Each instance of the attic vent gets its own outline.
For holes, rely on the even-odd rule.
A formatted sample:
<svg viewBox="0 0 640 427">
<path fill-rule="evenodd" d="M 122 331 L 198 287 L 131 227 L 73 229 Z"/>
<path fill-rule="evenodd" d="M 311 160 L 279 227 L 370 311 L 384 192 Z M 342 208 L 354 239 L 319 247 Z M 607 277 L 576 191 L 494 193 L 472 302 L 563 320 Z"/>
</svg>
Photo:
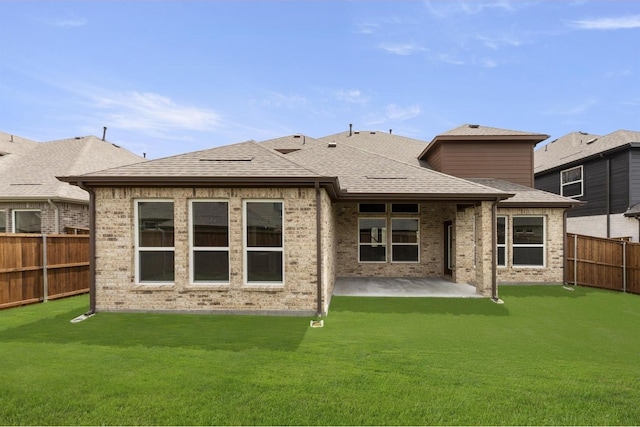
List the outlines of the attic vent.
<svg viewBox="0 0 640 427">
<path fill-rule="evenodd" d="M 122 148 L 120 146 L 112 143 L 113 146 L 117 148 Z"/>
<path fill-rule="evenodd" d="M 371 131 L 370 134 L 372 134 L 372 135 L 377 133 L 375 131 Z"/>
<path fill-rule="evenodd" d="M 584 135 L 588 135 L 588 133 L 583 131 L 579 131 L 580 134 Z"/>
<path fill-rule="evenodd" d="M 360 134 L 360 131 L 354 131 L 353 133 L 357 135 Z"/>
<path fill-rule="evenodd" d="M 292 138 L 301 138 L 301 135 L 297 134 L 292 136 L 294 137 Z"/>
<path fill-rule="evenodd" d="M 84 138 L 78 136 L 73 139 L 78 140 L 83 139 Z"/>
<path fill-rule="evenodd" d="M 402 180 L 409 179 L 406 177 L 401 177 L 381 176 L 366 176 L 366 179 L 379 180 Z"/>
<path fill-rule="evenodd" d="M 593 138 L 589 140 L 585 143 L 587 144 L 591 144 L 597 140 L 599 138 Z"/>
<path fill-rule="evenodd" d="M 288 154 L 292 152 L 298 151 L 301 149 L 293 148 L 291 149 L 275 149 L 275 151 L 280 152 L 282 154 Z"/>
<path fill-rule="evenodd" d="M 470 123 L 469 128 L 473 128 L 474 129 L 479 128 L 479 125 L 477 124 L 471 124 Z"/>
<path fill-rule="evenodd" d="M 199 159 L 200 161 L 219 162 L 248 162 L 253 160 L 253 157 L 230 157 L 226 158 L 224 157 L 220 157 L 218 158 L 203 158 Z"/>
<path fill-rule="evenodd" d="M 337 143 L 335 142 L 329 142 L 328 145 L 329 148 L 333 148 L 337 147 Z"/>
</svg>

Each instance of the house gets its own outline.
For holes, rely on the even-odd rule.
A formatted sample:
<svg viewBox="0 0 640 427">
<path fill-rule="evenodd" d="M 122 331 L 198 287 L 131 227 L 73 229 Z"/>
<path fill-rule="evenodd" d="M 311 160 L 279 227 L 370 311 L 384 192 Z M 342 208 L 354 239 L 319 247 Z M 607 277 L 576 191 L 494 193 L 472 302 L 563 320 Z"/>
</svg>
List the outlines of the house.
<svg viewBox="0 0 640 427">
<path fill-rule="evenodd" d="M 317 139 L 298 134 L 261 142 L 250 141 L 59 179 L 89 189 L 93 227 L 92 244 L 95 257 L 91 311 L 170 311 L 302 314 L 327 314 L 334 285 L 338 277 L 441 277 L 456 283 L 471 283 L 479 294 L 498 300 L 498 282 L 563 282 L 564 218 L 568 209 L 580 202 L 532 188 L 533 146 L 548 136 L 466 124 L 437 137 L 430 143 L 383 132 L 351 130 Z M 459 168 L 462 160 L 474 166 Z"/>
<path fill-rule="evenodd" d="M 640 132 L 636 131 L 619 130 L 603 136 L 580 132 L 572 132 L 535 150 L 535 187 L 541 190 L 554 193 L 586 202 L 568 213 L 567 232 L 609 238 L 626 237 L 637 243 L 640 237 Z"/>
<path fill-rule="evenodd" d="M 89 224 L 89 194 L 77 186 L 59 181 L 56 177 L 60 175 L 80 174 L 142 161 L 144 159 L 120 147 L 92 136 L 80 137 L 41 143 L 0 132 L 0 232 L 31 233 L 65 233 L 88 232 Z"/>
</svg>

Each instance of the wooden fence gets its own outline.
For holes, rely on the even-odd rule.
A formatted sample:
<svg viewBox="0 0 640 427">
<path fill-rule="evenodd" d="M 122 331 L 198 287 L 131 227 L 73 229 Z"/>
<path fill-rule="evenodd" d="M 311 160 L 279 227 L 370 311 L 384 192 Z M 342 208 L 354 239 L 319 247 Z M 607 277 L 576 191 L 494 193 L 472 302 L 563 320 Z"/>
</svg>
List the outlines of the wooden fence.
<svg viewBox="0 0 640 427">
<path fill-rule="evenodd" d="M 632 243 L 624 240 L 600 238 L 574 234 L 567 234 L 566 263 L 567 270 L 566 281 L 571 284 L 622 291 L 636 294 L 640 294 L 640 243 Z"/>
<path fill-rule="evenodd" d="M 20 305 L 89 292 L 89 235 L 52 235 L 30 234 L 0 234 L 0 309 Z"/>
</svg>

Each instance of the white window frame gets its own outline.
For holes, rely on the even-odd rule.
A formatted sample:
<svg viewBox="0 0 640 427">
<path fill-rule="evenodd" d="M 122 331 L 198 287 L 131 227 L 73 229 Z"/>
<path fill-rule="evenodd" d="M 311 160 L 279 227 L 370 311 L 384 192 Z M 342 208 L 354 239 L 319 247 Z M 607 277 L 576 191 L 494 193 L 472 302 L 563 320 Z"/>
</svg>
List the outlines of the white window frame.
<svg viewBox="0 0 640 427">
<path fill-rule="evenodd" d="M 175 204 L 175 200 L 171 199 L 134 199 L 134 231 L 135 235 L 134 242 L 134 255 L 135 283 L 144 286 L 175 284 Z M 173 203 L 174 234 L 174 247 L 144 247 L 140 246 L 139 219 L 139 205 L 146 202 L 154 202 Z M 147 281 L 141 282 L 140 277 L 140 251 L 145 252 L 173 252 L 174 258 L 174 281 Z"/>
<path fill-rule="evenodd" d="M 283 199 L 245 199 L 243 202 L 243 282 L 245 286 L 275 286 L 284 287 L 286 275 L 285 266 L 285 226 L 286 222 L 285 215 L 285 203 Z M 247 203 L 280 203 L 282 206 L 282 242 L 281 247 L 248 247 L 247 242 L 248 237 L 247 230 Z M 252 251 L 267 252 L 282 252 L 282 281 L 276 282 L 268 282 L 248 281 L 248 252 L 254 252 Z"/>
<path fill-rule="evenodd" d="M 218 285 L 228 285 L 230 281 L 231 270 L 230 265 L 230 251 L 229 247 L 230 241 L 230 207 L 229 200 L 221 199 L 191 199 L 189 202 L 188 224 L 189 242 L 189 283 L 192 285 L 205 285 L 209 284 Z M 194 246 L 194 215 L 193 205 L 199 203 L 225 203 L 227 208 L 227 247 L 217 247 Z M 225 281 L 195 281 L 195 253 L 200 251 L 205 252 L 227 252 L 227 262 L 229 274 L 229 278 Z"/>
<path fill-rule="evenodd" d="M 535 269 L 546 268 L 547 254 L 546 250 L 547 230 L 547 221 L 546 216 L 542 215 L 536 215 L 533 214 L 529 215 L 515 215 L 512 217 L 511 228 L 513 229 L 515 222 L 515 218 L 523 217 L 538 218 L 542 218 L 543 222 L 543 229 L 542 244 L 515 244 L 515 232 L 512 233 L 512 252 L 511 250 L 512 257 L 511 261 L 512 267 L 523 268 L 531 268 Z M 543 254 L 542 252 L 543 265 L 525 265 L 515 264 L 513 257 L 516 248 L 542 248 Z"/>
<path fill-rule="evenodd" d="M 4 221 L 1 220 L 1 217 L 0 220 L 0 233 L 6 233 L 7 231 L 7 211 L 4 209 L 0 209 L 0 216 L 1 214 L 4 218 Z"/>
<path fill-rule="evenodd" d="M 40 230 L 39 232 L 35 232 L 32 234 L 42 234 L 42 211 L 39 209 L 13 209 L 12 212 L 12 232 L 14 233 L 18 233 L 20 232 L 16 231 L 16 226 L 17 222 L 16 217 L 17 213 L 24 212 L 39 212 L 41 215 L 41 219 Z"/>
<path fill-rule="evenodd" d="M 496 237 L 496 265 L 501 268 L 505 268 L 508 266 L 509 258 L 509 249 L 508 251 L 509 243 L 509 217 L 506 215 L 497 215 L 497 218 L 504 218 L 504 230 L 505 240 L 504 244 L 499 244 Z M 504 248 L 504 264 L 499 264 L 498 249 L 500 248 Z M 499 226 L 496 222 L 496 228 Z"/>
<path fill-rule="evenodd" d="M 386 263 L 389 258 L 388 249 L 388 218 L 385 216 L 381 216 L 376 215 L 372 216 L 358 216 L 357 229 L 358 255 L 358 262 L 364 264 L 379 264 Z M 381 220 L 385 223 L 382 234 L 383 233 L 382 242 L 378 243 L 362 243 L 360 240 L 360 220 Z M 362 246 L 372 246 L 370 247 L 384 246 L 385 250 L 385 257 L 384 261 L 363 261 L 361 258 L 361 250 L 360 250 Z"/>
<path fill-rule="evenodd" d="M 411 216 L 406 217 L 398 216 L 391 216 L 391 232 L 389 237 L 390 239 L 391 251 L 390 252 L 391 259 L 391 263 L 408 264 L 420 264 L 420 240 L 420 218 Z M 417 239 L 416 243 L 393 243 L 393 224 L 394 220 L 413 220 L 417 221 Z M 416 261 L 397 261 L 393 259 L 393 246 L 416 246 L 418 250 L 418 256 Z"/>
<path fill-rule="evenodd" d="M 560 194 L 565 197 L 575 198 L 583 196 L 584 192 L 584 174 L 583 165 L 578 166 L 563 170 L 560 173 L 560 184 L 561 190 Z M 572 185 L 577 184 L 575 183 L 580 183 L 580 190 L 579 194 L 575 195 L 571 195 L 565 196 L 564 191 L 565 186 Z M 580 169 L 580 179 L 567 182 L 564 182 L 564 174 L 571 171 L 575 170 Z"/>
</svg>

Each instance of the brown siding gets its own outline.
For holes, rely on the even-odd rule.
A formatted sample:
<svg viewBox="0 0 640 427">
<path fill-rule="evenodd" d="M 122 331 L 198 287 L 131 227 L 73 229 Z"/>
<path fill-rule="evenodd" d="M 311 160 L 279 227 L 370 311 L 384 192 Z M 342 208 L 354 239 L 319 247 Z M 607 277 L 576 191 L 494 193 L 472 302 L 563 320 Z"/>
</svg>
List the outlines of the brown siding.
<svg viewBox="0 0 640 427">
<path fill-rule="evenodd" d="M 533 143 L 526 141 L 443 141 L 439 150 L 436 146 L 433 155 L 429 155 L 428 160 L 434 169 L 444 173 L 464 178 L 495 178 L 513 182 L 517 184 L 533 187 Z M 436 166 L 439 162 L 440 166 Z"/>
</svg>

